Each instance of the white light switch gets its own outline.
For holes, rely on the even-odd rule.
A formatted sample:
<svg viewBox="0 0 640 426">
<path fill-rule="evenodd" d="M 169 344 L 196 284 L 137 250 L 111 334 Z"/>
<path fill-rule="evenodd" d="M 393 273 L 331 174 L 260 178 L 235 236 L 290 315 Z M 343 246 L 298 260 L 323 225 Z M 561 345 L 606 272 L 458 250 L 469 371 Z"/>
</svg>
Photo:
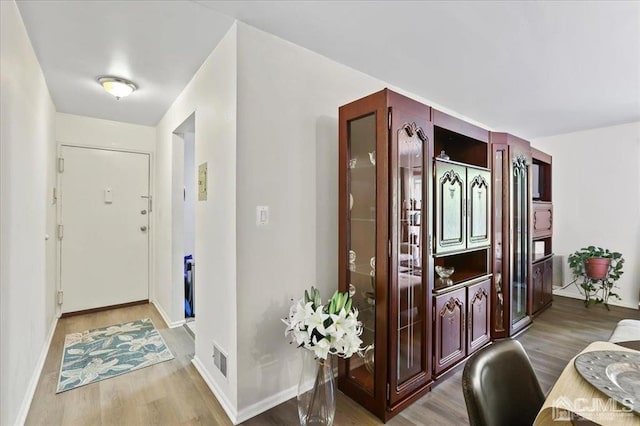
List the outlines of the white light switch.
<svg viewBox="0 0 640 426">
<path fill-rule="evenodd" d="M 256 225 L 261 226 L 267 225 L 269 221 L 269 207 L 267 206 L 257 206 L 256 209 Z"/>
<path fill-rule="evenodd" d="M 110 188 L 106 188 L 104 191 L 104 201 L 106 204 L 110 204 L 113 202 L 112 193 L 112 189 Z"/>
</svg>

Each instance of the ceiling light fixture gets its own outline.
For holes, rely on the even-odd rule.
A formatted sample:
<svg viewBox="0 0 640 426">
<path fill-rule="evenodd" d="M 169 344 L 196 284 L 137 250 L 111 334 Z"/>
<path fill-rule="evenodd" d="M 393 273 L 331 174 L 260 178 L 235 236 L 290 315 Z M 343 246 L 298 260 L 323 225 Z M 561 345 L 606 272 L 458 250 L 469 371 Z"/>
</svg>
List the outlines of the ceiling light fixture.
<svg viewBox="0 0 640 426">
<path fill-rule="evenodd" d="M 133 82 L 122 78 L 110 76 L 104 76 L 98 78 L 98 82 L 102 85 L 105 90 L 112 95 L 118 100 L 123 97 L 129 96 L 131 94 L 138 88 Z"/>
</svg>

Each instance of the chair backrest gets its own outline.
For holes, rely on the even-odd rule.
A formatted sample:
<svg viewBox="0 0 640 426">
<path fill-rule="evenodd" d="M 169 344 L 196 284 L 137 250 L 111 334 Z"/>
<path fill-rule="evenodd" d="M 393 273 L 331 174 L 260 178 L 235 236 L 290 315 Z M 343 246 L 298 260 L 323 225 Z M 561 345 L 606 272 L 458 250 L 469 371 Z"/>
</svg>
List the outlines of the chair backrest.
<svg viewBox="0 0 640 426">
<path fill-rule="evenodd" d="M 471 426 L 532 425 L 538 412 L 542 406 L 545 398 L 527 355 L 519 341 L 508 339 L 502 341 L 498 341 L 480 350 L 468 360 L 463 370 L 462 383 L 463 391 Z"/>
</svg>

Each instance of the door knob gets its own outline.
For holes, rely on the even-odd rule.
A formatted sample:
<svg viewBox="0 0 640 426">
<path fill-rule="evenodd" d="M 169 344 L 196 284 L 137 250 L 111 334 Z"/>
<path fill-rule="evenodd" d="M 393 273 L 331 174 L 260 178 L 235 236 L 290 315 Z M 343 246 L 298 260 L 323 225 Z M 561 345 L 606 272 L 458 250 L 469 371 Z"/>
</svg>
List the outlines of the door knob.
<svg viewBox="0 0 640 426">
<path fill-rule="evenodd" d="M 141 210 L 141 214 L 144 215 L 148 214 L 147 213 L 147 211 L 148 210 L 145 209 Z"/>
<path fill-rule="evenodd" d="M 140 230 L 144 232 L 145 231 L 147 231 L 147 226 L 142 226 L 141 225 Z"/>
</svg>

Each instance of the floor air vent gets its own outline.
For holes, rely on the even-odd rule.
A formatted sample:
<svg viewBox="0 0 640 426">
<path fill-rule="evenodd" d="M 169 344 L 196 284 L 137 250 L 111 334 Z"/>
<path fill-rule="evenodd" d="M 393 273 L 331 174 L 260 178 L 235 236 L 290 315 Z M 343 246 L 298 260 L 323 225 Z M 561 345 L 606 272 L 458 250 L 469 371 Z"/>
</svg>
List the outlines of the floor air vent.
<svg viewBox="0 0 640 426">
<path fill-rule="evenodd" d="M 226 379 L 227 376 L 227 355 L 222 352 L 218 346 L 214 342 L 213 348 L 213 352 L 214 364 L 221 373 Z"/>
</svg>

